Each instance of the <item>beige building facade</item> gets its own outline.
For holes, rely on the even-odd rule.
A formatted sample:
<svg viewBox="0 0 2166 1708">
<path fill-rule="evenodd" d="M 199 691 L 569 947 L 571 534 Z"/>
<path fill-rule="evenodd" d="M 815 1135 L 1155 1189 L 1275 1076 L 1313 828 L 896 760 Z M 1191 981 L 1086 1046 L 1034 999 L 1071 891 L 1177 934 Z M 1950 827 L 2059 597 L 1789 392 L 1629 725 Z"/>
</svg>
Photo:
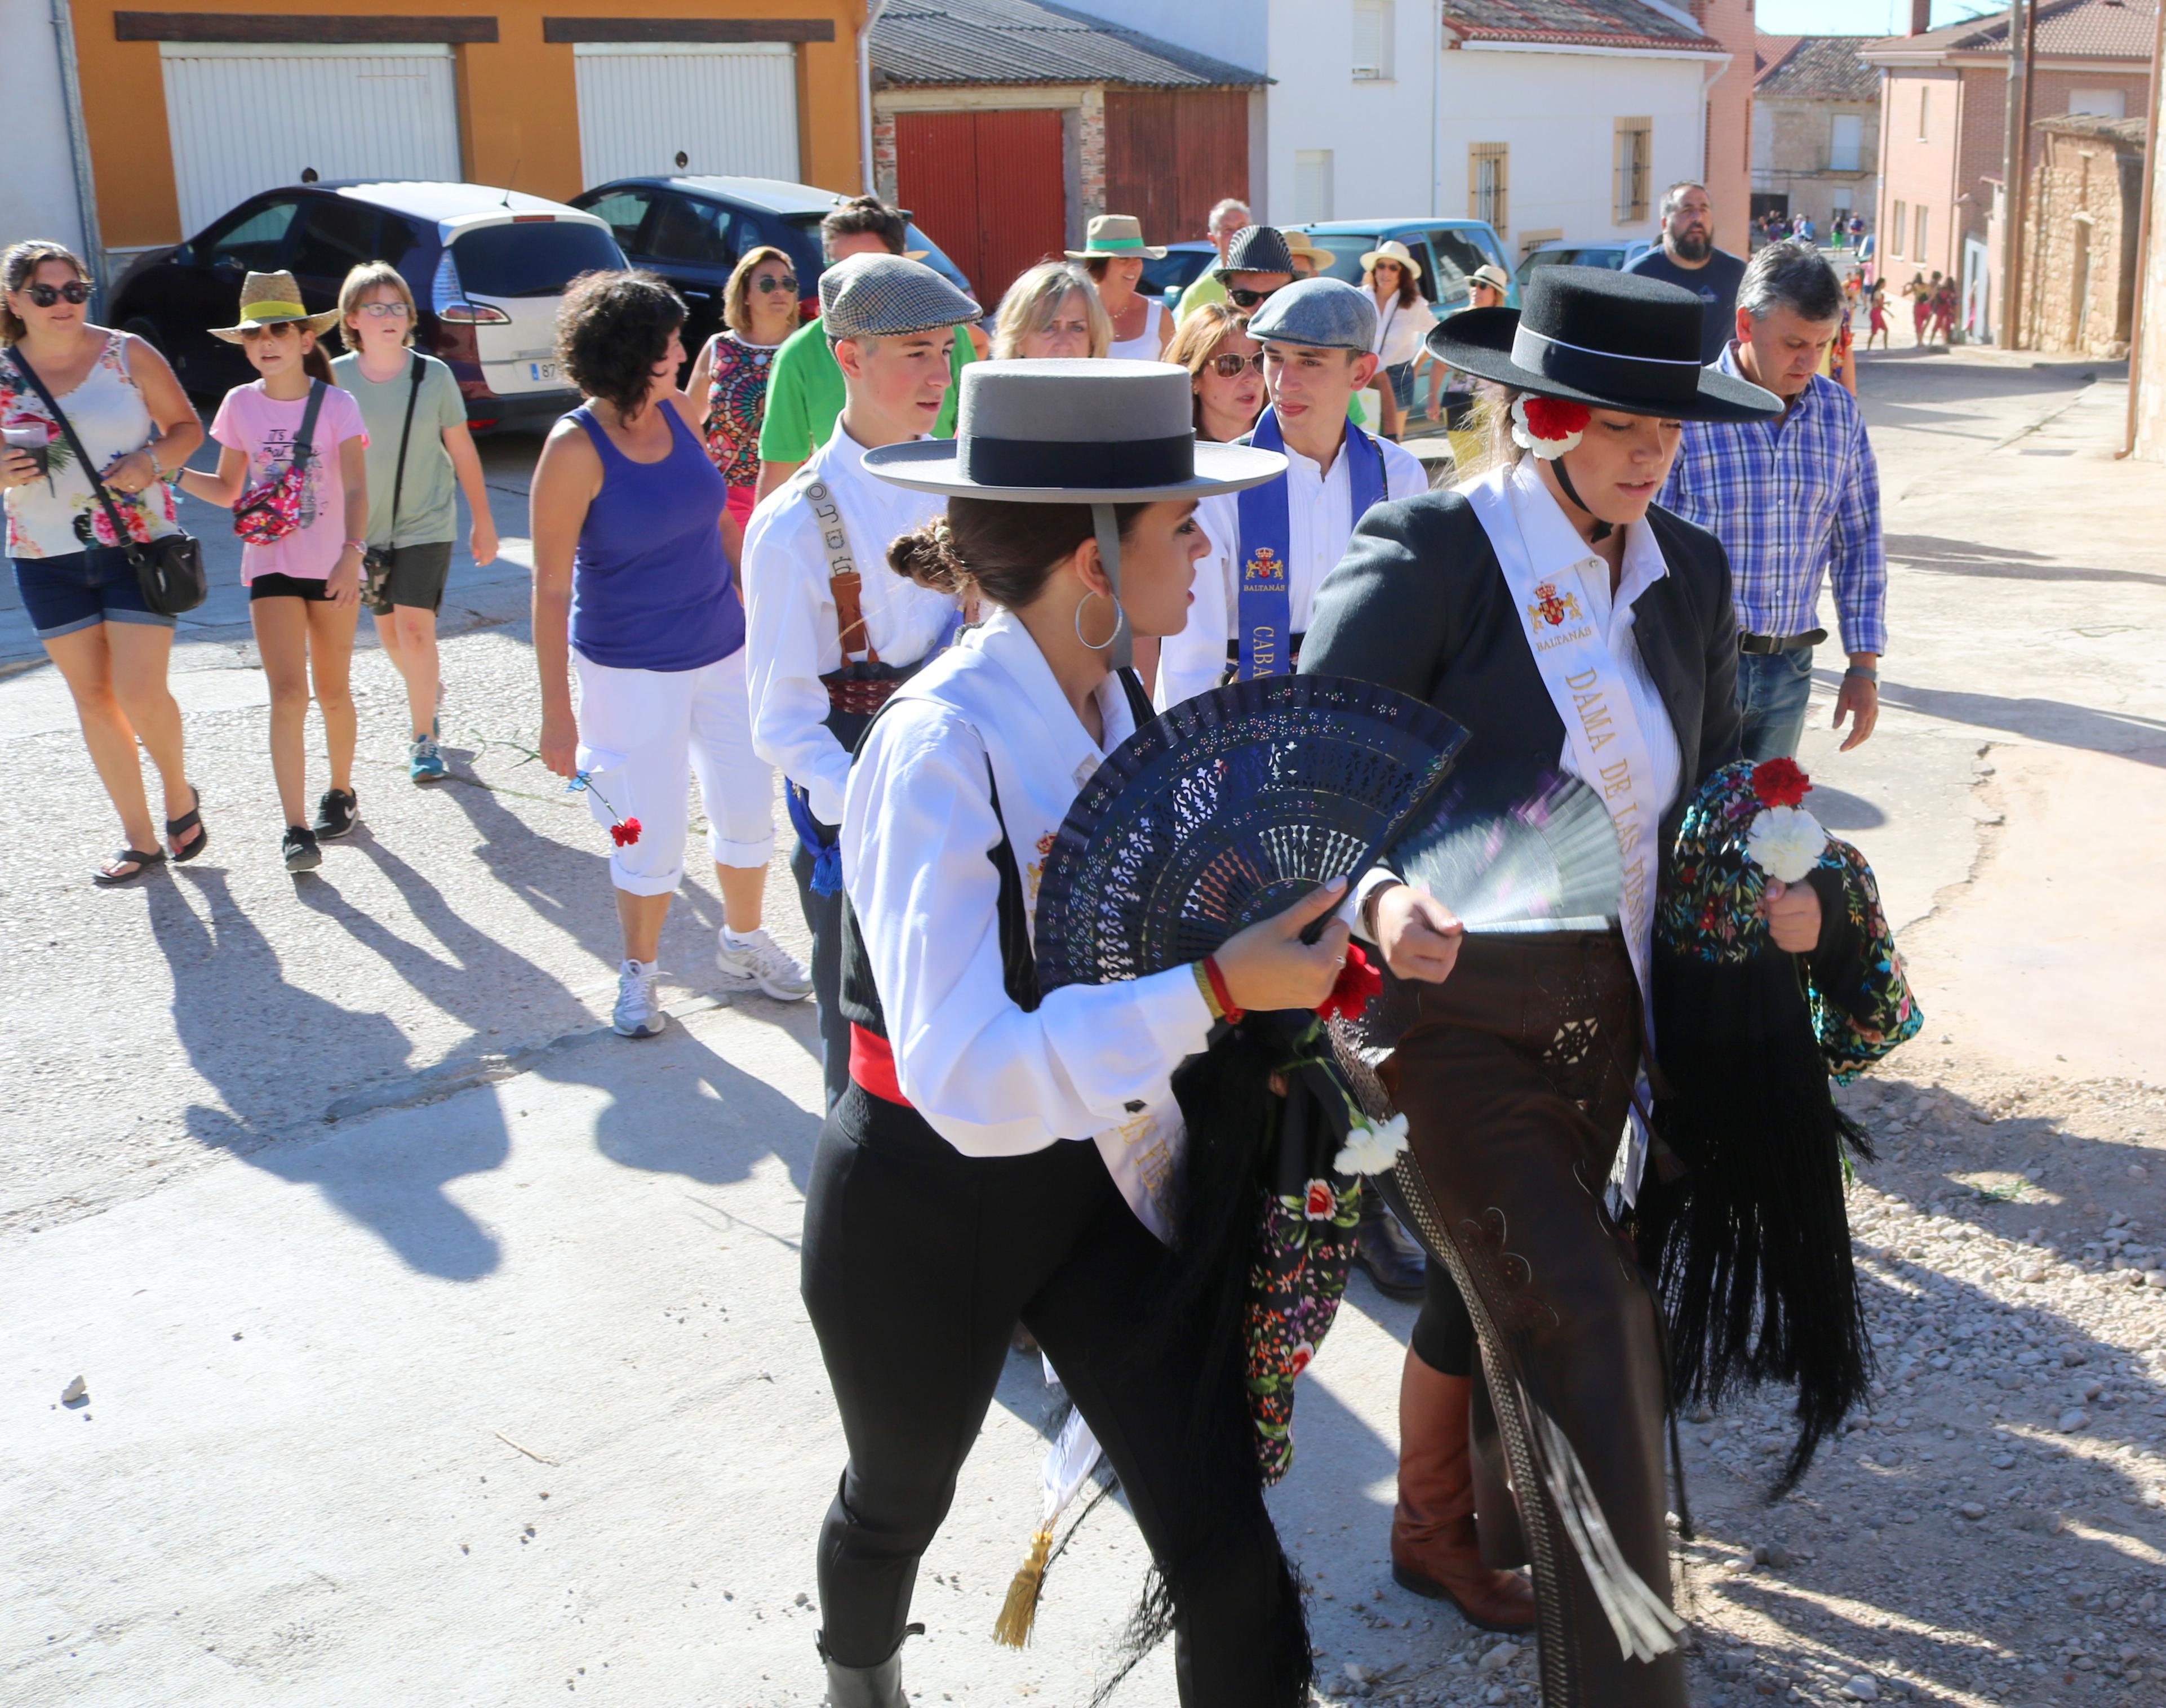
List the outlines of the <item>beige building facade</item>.
<svg viewBox="0 0 2166 1708">
<path fill-rule="evenodd" d="M 1824 237 L 1832 232 L 1832 222 L 1857 213 L 1873 223 L 1878 208 L 1880 71 L 1859 57 L 1859 49 L 1881 40 L 1873 36 L 1762 37 L 1765 45 L 1752 99 L 1752 187 L 1756 207 L 1774 205 L 1791 217 L 1809 215 Z"/>
</svg>

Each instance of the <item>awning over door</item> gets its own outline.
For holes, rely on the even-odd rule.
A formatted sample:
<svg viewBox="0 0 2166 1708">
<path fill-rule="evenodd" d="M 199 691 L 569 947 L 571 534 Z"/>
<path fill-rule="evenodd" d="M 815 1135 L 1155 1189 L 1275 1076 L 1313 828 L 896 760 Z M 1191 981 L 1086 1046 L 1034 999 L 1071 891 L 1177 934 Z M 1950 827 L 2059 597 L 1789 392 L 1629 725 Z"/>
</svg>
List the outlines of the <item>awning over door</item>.
<svg viewBox="0 0 2166 1708">
<path fill-rule="evenodd" d="M 462 178 L 452 49 L 441 44 L 278 45 L 165 42 L 160 45 L 169 130 L 182 231 L 191 236 L 245 198 L 266 189 L 302 182 L 307 171 L 323 179 L 457 181 Z"/>
<path fill-rule="evenodd" d="M 581 42 L 574 48 L 583 177 L 589 188 L 621 177 L 675 174 L 757 176 L 795 182 L 799 177 L 796 71 L 790 43 L 645 43 Z"/>
</svg>

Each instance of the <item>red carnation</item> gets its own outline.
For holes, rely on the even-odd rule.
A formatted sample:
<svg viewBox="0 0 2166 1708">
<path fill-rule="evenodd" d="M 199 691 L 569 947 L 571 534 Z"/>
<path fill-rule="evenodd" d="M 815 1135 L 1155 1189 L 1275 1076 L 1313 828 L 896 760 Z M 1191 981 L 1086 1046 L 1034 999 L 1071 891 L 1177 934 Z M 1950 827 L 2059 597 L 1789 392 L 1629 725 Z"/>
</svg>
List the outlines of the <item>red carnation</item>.
<svg viewBox="0 0 2166 1708">
<path fill-rule="evenodd" d="M 1764 807 L 1798 807 L 1812 786 L 1806 773 L 1792 759 L 1779 757 L 1757 764 L 1751 774 L 1751 786 L 1755 795 Z"/>
<path fill-rule="evenodd" d="M 1325 1021 L 1340 1016 L 1350 1020 L 1361 1017 L 1369 999 L 1382 990 L 1381 973 L 1373 967 L 1359 946 L 1349 943 L 1346 960 L 1329 996 L 1316 1011 Z"/>
<path fill-rule="evenodd" d="M 621 848 L 635 844 L 639 841 L 642 832 L 642 825 L 637 818 L 633 817 L 612 825 L 609 830 L 615 846 Z"/>
<path fill-rule="evenodd" d="M 1329 1183 L 1322 1180 L 1313 1180 L 1308 1184 L 1304 1208 L 1307 1220 L 1329 1220 L 1334 1215 L 1336 1207 L 1335 1192 Z"/>
<path fill-rule="evenodd" d="M 1524 416 L 1530 436 L 1545 440 L 1561 440 L 1585 430 L 1592 417 L 1587 405 L 1544 397 L 1529 397 L 1524 400 Z"/>
</svg>

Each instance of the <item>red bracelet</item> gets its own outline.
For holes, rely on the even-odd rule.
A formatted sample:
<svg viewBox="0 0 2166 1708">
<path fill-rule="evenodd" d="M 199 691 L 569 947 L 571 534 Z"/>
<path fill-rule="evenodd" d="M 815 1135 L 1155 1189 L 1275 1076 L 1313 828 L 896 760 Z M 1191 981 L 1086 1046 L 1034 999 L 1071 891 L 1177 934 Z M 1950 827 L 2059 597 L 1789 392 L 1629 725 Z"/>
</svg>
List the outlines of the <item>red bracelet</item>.
<svg viewBox="0 0 2166 1708">
<path fill-rule="evenodd" d="M 1202 964 L 1210 988 L 1224 1019 L 1229 1022 L 1238 1022 L 1243 1019 L 1244 1011 L 1233 1003 L 1221 969 L 1213 957 L 1207 957 Z"/>
</svg>

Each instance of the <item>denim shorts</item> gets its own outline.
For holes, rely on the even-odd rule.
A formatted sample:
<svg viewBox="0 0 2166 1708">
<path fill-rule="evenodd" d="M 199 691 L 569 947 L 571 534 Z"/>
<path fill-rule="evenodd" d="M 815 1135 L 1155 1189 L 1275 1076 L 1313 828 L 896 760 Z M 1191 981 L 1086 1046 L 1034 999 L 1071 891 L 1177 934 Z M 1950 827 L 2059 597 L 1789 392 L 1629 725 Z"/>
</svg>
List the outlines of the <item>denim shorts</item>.
<svg viewBox="0 0 2166 1708">
<path fill-rule="evenodd" d="M 36 635 L 41 640 L 87 629 L 107 620 L 173 628 L 174 618 L 151 611 L 143 598 L 134 568 L 122 548 L 97 546 L 78 552 L 41 557 L 11 559 L 18 592 Z"/>
</svg>

